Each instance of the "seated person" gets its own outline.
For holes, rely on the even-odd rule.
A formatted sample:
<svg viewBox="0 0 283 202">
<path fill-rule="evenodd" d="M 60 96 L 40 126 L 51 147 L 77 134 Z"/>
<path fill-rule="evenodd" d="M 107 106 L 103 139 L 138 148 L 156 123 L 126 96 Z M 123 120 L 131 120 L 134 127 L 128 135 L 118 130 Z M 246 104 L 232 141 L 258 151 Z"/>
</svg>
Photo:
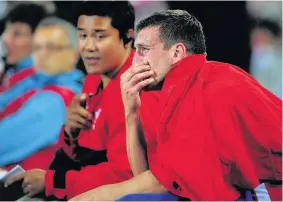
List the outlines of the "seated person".
<svg viewBox="0 0 283 202">
<path fill-rule="evenodd" d="M 42 170 L 37 169 L 29 170 L 22 175 L 15 176 L 6 182 L 8 185 L 24 178 L 24 191 L 30 197 L 37 196 L 38 193 L 45 193 L 46 196 L 54 196 L 58 199 L 68 199 L 89 190 L 106 184 L 110 184 L 123 181 L 132 177 L 132 173 L 130 167 L 127 156 L 126 145 L 126 131 L 124 113 L 120 85 L 120 75 L 127 70 L 131 66 L 134 54 L 132 47 L 134 32 L 134 10 L 131 4 L 126 1 L 86 1 L 82 3 L 82 7 L 78 17 L 78 38 L 79 50 L 87 71 L 88 75 L 84 84 L 82 96 L 76 96 L 67 110 L 67 119 L 64 127 L 65 133 L 61 135 L 65 144 L 56 154 L 55 158 L 50 165 L 50 169 Z M 81 101 L 86 102 L 85 108 L 80 106 Z"/>
<path fill-rule="evenodd" d="M 46 16 L 46 12 L 42 6 L 32 3 L 21 3 L 10 10 L 5 18 L 6 23 L 4 31 L 2 35 L 3 39 L 3 44 L 6 50 L 6 54 L 4 58 L 5 64 L 4 71 L 0 79 L 0 89 L 2 88 L 3 78 L 7 79 L 11 75 L 29 67 L 33 66 L 33 61 L 31 57 L 32 45 L 32 41 L 35 30 L 39 22 Z"/>
<path fill-rule="evenodd" d="M 80 93 L 82 87 L 83 77 L 83 73 L 75 69 L 78 57 L 76 38 L 76 28 L 69 23 L 58 18 L 47 18 L 40 23 L 35 32 L 33 42 L 33 57 L 35 62 L 34 73 L 0 95 L 0 137 L 1 141 L 0 154 L 0 167 L 12 168 L 14 164 L 19 164 L 25 169 L 38 168 L 47 169 L 52 159 L 56 149 L 60 130 L 66 119 L 66 108 L 70 103 L 74 95 Z"/>
<path fill-rule="evenodd" d="M 99 187 L 76 197 L 71 200 L 84 201 L 112 201 L 119 198 L 133 201 L 146 198 L 147 192 L 149 200 L 154 200 L 153 194 L 161 200 L 160 194 L 168 192 L 191 201 L 232 201 L 239 200 L 247 192 L 251 192 L 254 200 L 267 201 L 282 201 L 282 101 L 262 86 L 252 77 L 240 68 L 228 63 L 206 60 L 206 52 L 205 39 L 201 23 L 193 16 L 182 10 L 166 10 L 155 14 L 139 22 L 136 28 L 137 36 L 135 40 L 136 53 L 133 62 L 133 66 L 121 76 L 121 87 L 126 119 L 128 158 L 135 178 L 123 182 Z M 153 91 L 158 91 L 160 95 L 157 101 L 145 99 Z M 131 195 L 138 193 L 136 198 Z"/>
</svg>

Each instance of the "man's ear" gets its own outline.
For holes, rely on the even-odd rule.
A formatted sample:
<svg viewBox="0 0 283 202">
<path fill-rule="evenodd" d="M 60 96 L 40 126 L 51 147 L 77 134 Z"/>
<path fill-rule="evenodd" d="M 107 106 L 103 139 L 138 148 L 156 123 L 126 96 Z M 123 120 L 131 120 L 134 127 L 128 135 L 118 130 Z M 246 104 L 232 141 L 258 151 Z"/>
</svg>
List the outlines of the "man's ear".
<svg viewBox="0 0 283 202">
<path fill-rule="evenodd" d="M 134 37 L 134 30 L 133 29 L 129 29 L 125 36 L 122 37 L 122 38 L 124 45 L 130 44 L 128 43 L 132 41 L 133 41 Z"/>
<path fill-rule="evenodd" d="M 134 38 L 134 34 L 135 34 L 133 29 L 129 29 L 128 32 L 128 36 L 132 38 L 133 40 Z"/>
<path fill-rule="evenodd" d="M 178 44 L 174 44 L 171 49 L 172 57 L 173 64 L 179 61 L 185 57 L 187 56 L 187 52 L 186 48 L 183 43 L 176 43 Z"/>
</svg>

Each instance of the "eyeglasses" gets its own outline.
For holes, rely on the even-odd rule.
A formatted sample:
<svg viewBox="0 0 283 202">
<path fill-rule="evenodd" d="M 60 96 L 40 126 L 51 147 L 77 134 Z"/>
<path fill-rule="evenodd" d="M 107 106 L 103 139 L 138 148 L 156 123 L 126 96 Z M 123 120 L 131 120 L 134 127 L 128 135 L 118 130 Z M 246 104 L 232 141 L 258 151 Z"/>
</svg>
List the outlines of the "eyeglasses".
<svg viewBox="0 0 283 202">
<path fill-rule="evenodd" d="M 65 50 L 71 48 L 70 45 L 61 45 L 49 44 L 45 46 L 41 46 L 37 45 L 33 46 L 33 52 L 37 52 L 43 49 L 44 49 L 49 53 L 57 52 Z"/>
<path fill-rule="evenodd" d="M 3 38 L 6 38 L 8 35 L 8 37 L 12 37 L 14 39 L 23 39 L 28 37 L 32 37 L 31 36 L 29 33 L 22 32 L 24 31 L 12 30 L 5 30 L 3 33 Z"/>
</svg>

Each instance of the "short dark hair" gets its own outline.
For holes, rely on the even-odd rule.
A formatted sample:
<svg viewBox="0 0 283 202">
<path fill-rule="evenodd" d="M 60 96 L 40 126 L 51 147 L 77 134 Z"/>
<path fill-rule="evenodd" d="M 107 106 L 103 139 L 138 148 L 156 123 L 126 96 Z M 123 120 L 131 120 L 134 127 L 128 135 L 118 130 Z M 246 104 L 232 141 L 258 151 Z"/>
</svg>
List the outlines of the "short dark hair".
<svg viewBox="0 0 283 202">
<path fill-rule="evenodd" d="M 270 31 L 275 37 L 277 37 L 281 35 L 281 30 L 280 26 L 276 23 L 270 20 L 264 19 L 263 20 L 259 20 L 255 23 L 254 28 L 261 29 L 266 29 Z"/>
<path fill-rule="evenodd" d="M 194 16 L 183 10 L 165 10 L 167 11 L 156 12 L 152 15 L 140 21 L 136 27 L 136 31 L 137 33 L 143 29 L 149 27 L 159 27 L 159 36 L 160 40 L 164 43 L 164 49 L 168 49 L 176 43 L 180 42 L 184 44 L 186 48 L 188 53 L 198 54 L 202 54 L 206 52 L 205 37 L 203 33 L 203 29 L 201 23 Z"/>
<path fill-rule="evenodd" d="M 41 6 L 34 3 L 22 3 L 17 5 L 12 9 L 10 10 L 5 19 L 7 23 L 8 22 L 13 23 L 19 22 L 28 24 L 30 26 L 32 33 L 34 32 L 37 26 L 42 19 L 46 17 L 47 14 L 46 13 L 45 9 Z"/>
<path fill-rule="evenodd" d="M 127 34 L 129 29 L 134 29 L 135 23 L 135 15 L 133 6 L 127 1 L 84 1 L 81 5 L 80 11 L 79 12 L 78 17 L 81 15 L 85 15 L 90 16 L 95 15 L 104 17 L 108 17 L 112 19 L 111 24 L 111 25 L 119 31 L 120 38 L 123 39 L 124 43 L 128 42 L 128 38 Z"/>
</svg>

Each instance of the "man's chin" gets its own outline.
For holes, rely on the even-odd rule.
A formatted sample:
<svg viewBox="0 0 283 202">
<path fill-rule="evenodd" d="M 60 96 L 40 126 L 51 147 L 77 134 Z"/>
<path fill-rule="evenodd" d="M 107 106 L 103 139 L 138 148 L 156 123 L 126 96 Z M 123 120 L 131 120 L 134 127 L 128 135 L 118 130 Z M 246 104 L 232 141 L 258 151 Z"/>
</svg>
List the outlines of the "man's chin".
<svg viewBox="0 0 283 202">
<path fill-rule="evenodd" d="M 147 86 L 142 89 L 144 91 L 152 91 L 154 87 L 155 86 Z"/>
<path fill-rule="evenodd" d="M 102 72 L 98 71 L 99 70 L 92 68 L 88 68 L 90 69 L 86 69 L 87 73 L 87 74 L 92 75 L 102 74 Z"/>
<path fill-rule="evenodd" d="M 161 90 L 164 82 L 164 80 L 160 82 L 159 82 L 155 80 L 155 82 L 147 86 L 142 89 L 144 91 L 156 91 Z"/>
</svg>

